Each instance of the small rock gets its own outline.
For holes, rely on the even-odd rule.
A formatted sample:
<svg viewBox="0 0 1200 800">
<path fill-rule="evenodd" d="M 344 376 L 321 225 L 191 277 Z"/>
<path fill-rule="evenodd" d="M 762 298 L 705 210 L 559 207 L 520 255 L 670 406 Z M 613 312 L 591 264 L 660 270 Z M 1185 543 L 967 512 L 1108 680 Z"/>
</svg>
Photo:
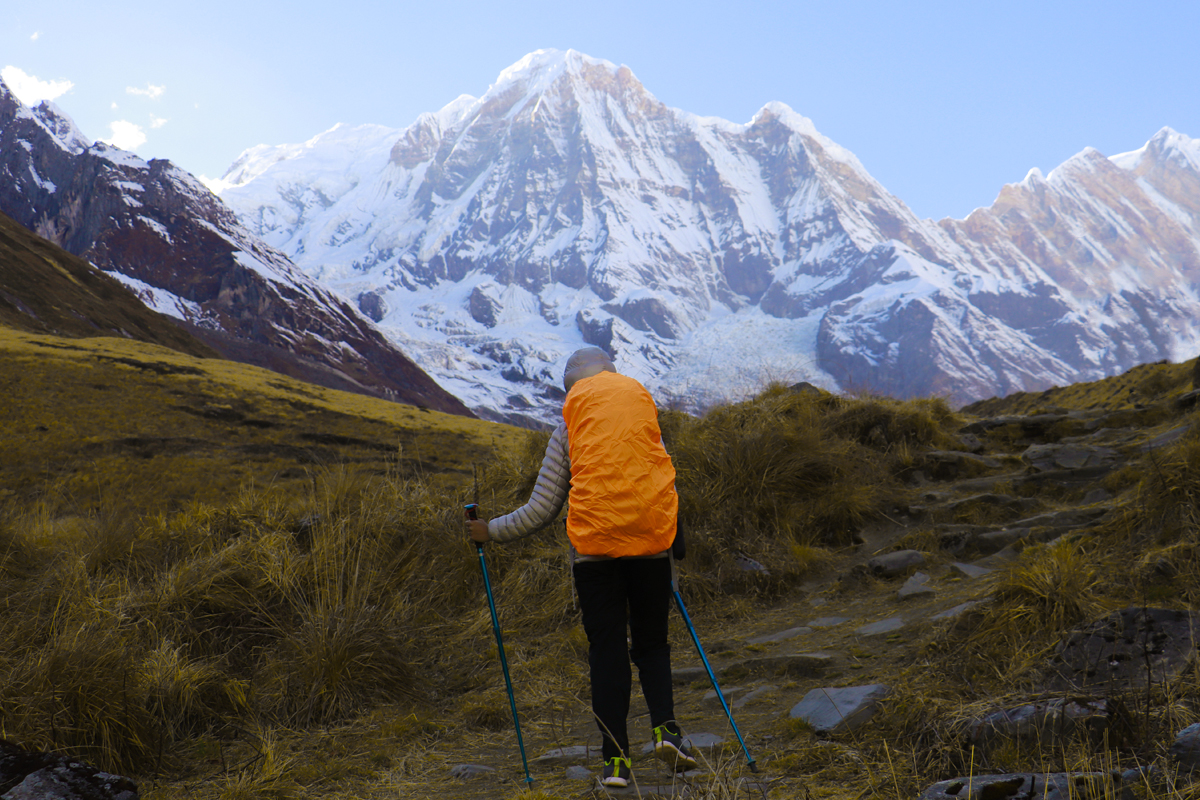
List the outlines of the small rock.
<svg viewBox="0 0 1200 800">
<path fill-rule="evenodd" d="M 595 773 L 591 770 L 585 767 L 578 765 L 573 765 L 566 768 L 565 773 L 565 777 L 570 780 L 585 781 L 591 781 Z"/>
<path fill-rule="evenodd" d="M 897 595 L 900 600 L 907 600 L 922 596 L 928 596 L 936 593 L 932 587 L 926 585 L 930 578 L 930 576 L 922 572 L 918 572 L 911 576 L 898 591 Z"/>
<path fill-rule="evenodd" d="M 865 625 L 857 629 L 855 633 L 862 636 L 869 636 L 878 635 L 895 631 L 904 627 L 904 621 L 902 617 L 893 617 L 887 619 Z"/>
<path fill-rule="evenodd" d="M 758 573 L 764 575 L 770 575 L 769 571 L 765 566 L 758 562 L 745 556 L 739 555 L 734 557 L 734 563 L 743 571 Z"/>
<path fill-rule="evenodd" d="M 976 536 L 972 542 L 974 551 L 983 555 L 988 555 L 996 553 L 1031 535 L 1031 527 L 1014 527 L 996 531 L 992 531 Z"/>
<path fill-rule="evenodd" d="M 801 719 L 810 724 L 818 735 L 844 732 L 856 729 L 866 722 L 874 715 L 879 701 L 890 693 L 890 688 L 882 684 L 840 688 L 830 687 L 811 690 L 789 713 L 790 718 Z"/>
<path fill-rule="evenodd" d="M 732 708 L 736 709 L 741 708 L 761 698 L 762 697 L 778 690 L 778 687 L 774 685 L 764 685 L 753 690 L 747 693 L 733 703 Z"/>
<path fill-rule="evenodd" d="M 905 573 L 910 569 L 923 565 L 925 561 L 925 556 L 917 550 L 902 550 L 872 558 L 867 562 L 868 566 L 873 573 L 884 577 L 897 577 Z"/>
<path fill-rule="evenodd" d="M 799 394 L 807 394 L 815 396 L 819 396 L 822 392 L 819 388 L 807 381 L 802 381 L 788 387 L 791 392 Z"/>
<path fill-rule="evenodd" d="M 963 447 L 969 452 L 977 454 L 984 450 L 984 445 L 982 441 L 977 435 L 970 433 L 959 434 L 959 440 Z"/>
<path fill-rule="evenodd" d="M 749 691 L 748 687 L 736 686 L 722 687 L 721 696 L 723 696 L 726 704 L 732 704 L 735 695 L 741 694 Z M 715 690 L 709 690 L 703 697 L 702 704 L 710 708 L 721 708 L 722 705 Z"/>
<path fill-rule="evenodd" d="M 483 765 L 467 764 L 461 764 L 454 766 L 451 770 L 451 776 L 458 779 L 465 780 L 492 773 L 496 771 L 494 768 Z"/>
</svg>

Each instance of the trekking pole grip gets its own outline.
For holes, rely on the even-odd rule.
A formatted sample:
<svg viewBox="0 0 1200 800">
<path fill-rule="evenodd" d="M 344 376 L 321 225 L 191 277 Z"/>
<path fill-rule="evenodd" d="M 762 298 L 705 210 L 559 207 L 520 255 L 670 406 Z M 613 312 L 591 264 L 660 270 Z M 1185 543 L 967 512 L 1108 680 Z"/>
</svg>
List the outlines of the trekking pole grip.
<svg viewBox="0 0 1200 800">
<path fill-rule="evenodd" d="M 466 518 L 473 521 L 478 519 L 477 511 L 478 507 L 478 503 L 471 503 L 464 506 Z M 472 540 L 478 551 L 482 551 L 484 543 Z"/>
</svg>

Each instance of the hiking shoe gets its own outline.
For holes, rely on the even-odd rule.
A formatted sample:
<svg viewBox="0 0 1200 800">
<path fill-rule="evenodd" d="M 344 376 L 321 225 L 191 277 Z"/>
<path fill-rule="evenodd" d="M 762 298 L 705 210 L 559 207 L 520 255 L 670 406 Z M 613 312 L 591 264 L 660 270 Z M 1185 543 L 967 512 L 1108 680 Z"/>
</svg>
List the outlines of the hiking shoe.
<svg viewBox="0 0 1200 800">
<path fill-rule="evenodd" d="M 694 769 L 699 766 L 684 744 L 682 734 L 671 732 L 665 724 L 654 728 L 652 733 L 653 737 L 654 752 L 657 757 L 665 762 L 677 772 L 682 772 Z"/>
<path fill-rule="evenodd" d="M 631 775 L 631 763 L 628 758 L 614 757 L 604 762 L 601 784 L 606 787 L 623 788 L 628 786 Z"/>
</svg>

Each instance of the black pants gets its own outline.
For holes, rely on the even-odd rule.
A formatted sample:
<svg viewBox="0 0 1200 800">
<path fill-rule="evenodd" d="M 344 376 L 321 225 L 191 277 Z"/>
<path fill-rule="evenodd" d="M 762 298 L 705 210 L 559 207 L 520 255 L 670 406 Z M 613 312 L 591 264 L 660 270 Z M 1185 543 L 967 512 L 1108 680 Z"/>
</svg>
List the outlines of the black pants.
<svg viewBox="0 0 1200 800">
<path fill-rule="evenodd" d="M 605 761 L 618 755 L 629 756 L 627 720 L 632 682 L 630 659 L 638 666 L 640 683 L 649 710 L 651 728 L 670 722 L 675 731 L 668 631 L 668 613 L 672 595 L 669 558 L 621 559 L 575 563 L 574 576 L 588 642 L 593 711 L 603 738 L 603 757 Z M 627 653 L 627 626 L 632 644 Z"/>
</svg>

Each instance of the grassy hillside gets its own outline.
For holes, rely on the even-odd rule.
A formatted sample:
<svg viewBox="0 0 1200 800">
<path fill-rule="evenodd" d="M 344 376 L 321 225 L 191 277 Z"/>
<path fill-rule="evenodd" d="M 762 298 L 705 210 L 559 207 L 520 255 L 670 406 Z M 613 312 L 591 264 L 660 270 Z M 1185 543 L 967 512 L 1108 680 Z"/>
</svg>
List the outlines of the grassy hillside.
<svg viewBox="0 0 1200 800">
<path fill-rule="evenodd" d="M 537 792 L 524 792 L 476 553 L 462 535 L 461 506 L 477 485 L 487 515 L 502 513 L 525 501 L 547 436 L 303 385 L 261 370 L 118 339 L 70 340 L 0 329 L 0 453 L 0 598 L 0 725 L 5 736 L 30 746 L 66 750 L 139 779 L 150 798 L 591 797 L 557 767 L 537 770 Z M 1198 717 L 1195 685 L 1165 687 L 1165 698 L 1138 700 L 1137 735 L 1117 748 L 974 752 L 960 735 L 972 709 L 1030 693 L 1038 667 L 1072 626 L 1106 610 L 1149 601 L 1185 609 L 1200 599 L 1199 440 L 1180 398 L 1190 387 L 1191 365 L 1149 365 L 1109 381 L 996 400 L 954 414 L 942 401 L 849 398 L 770 387 L 750 401 L 714 409 L 702 419 L 665 411 L 660 420 L 675 461 L 690 552 L 680 571 L 690 609 L 715 664 L 734 682 L 755 681 L 754 659 L 789 653 L 788 645 L 750 638 L 838 612 L 873 621 L 895 613 L 895 585 L 864 568 L 869 557 L 904 547 L 923 551 L 936 577 L 960 558 L 945 549 L 965 528 L 998 529 L 1032 517 L 1010 561 L 979 582 L 937 577 L 941 603 L 975 601 L 975 611 L 949 622 L 917 624 L 881 639 L 865 639 L 839 629 L 811 632 L 805 648 L 838 654 L 836 670 L 819 675 L 771 674 L 761 687 L 773 701 L 738 712 L 774 797 L 907 798 L 956 771 L 1154 761 L 1164 732 Z M 486 551 L 530 755 L 596 739 L 587 711 L 586 644 L 573 606 L 562 524 L 543 536 Z M 857 733 L 823 738 L 786 716 L 787 707 L 812 687 L 877 682 L 896 688 L 877 720 Z M 1081 483 L 1028 468 L 1021 453 L 1043 443 L 1101 446 L 1121 457 L 1111 470 Z M 730 798 L 741 770 L 737 744 L 726 744 L 694 797 Z M 693 679 L 677 686 L 678 710 L 689 726 L 719 726 L 723 715 L 701 699 L 707 682 Z M 458 781 L 449 768 L 463 762 L 498 766 L 495 779 Z M 1046 545 L 1054 514 L 1086 513 L 1068 536 Z M 685 630 L 672 620 L 676 666 L 695 665 Z M 971 443 L 960 429 L 984 417 L 995 417 Z M 1040 428 L 1006 416 L 1036 414 Z"/>
<path fill-rule="evenodd" d="M 344 464 L 366 474 L 420 475 L 440 484 L 460 482 L 471 475 L 471 464 L 524 440 L 519 430 L 314 386 L 254 367 L 218 359 L 198 358 L 134 340 L 114 338 L 65 339 L 0 328 L 0 391 L 7 400 L 0 408 L 0 499 L 66 498 L 83 508 L 120 504 L 143 513 L 171 509 L 189 501 L 222 502 L 244 489 L 290 488 L 310 484 L 312 471 Z"/>
<path fill-rule="evenodd" d="M 150 310 L 120 282 L 98 270 L 87 262 L 29 231 L 6 215 L 0 213 L 0 325 L 29 332 L 70 336 L 121 336 L 162 345 L 181 352 L 199 356 L 216 356 L 215 352 L 164 317 Z"/>
</svg>

